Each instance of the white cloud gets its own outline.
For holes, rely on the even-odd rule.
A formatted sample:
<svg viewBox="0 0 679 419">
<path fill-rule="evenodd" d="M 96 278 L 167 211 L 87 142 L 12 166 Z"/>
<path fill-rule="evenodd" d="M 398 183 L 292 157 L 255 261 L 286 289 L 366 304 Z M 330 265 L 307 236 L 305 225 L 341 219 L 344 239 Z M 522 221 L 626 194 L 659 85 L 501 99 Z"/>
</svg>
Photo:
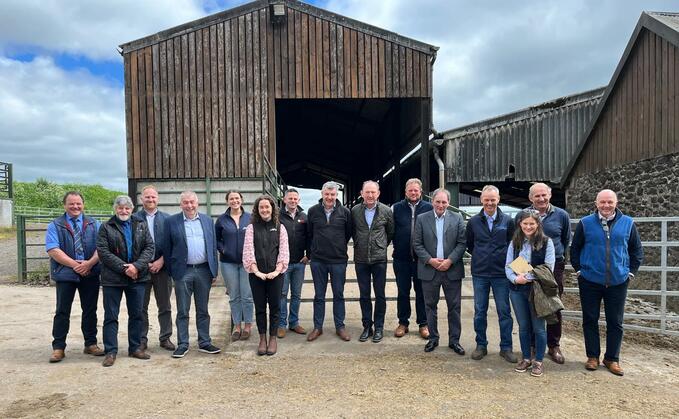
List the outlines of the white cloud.
<svg viewBox="0 0 679 419">
<path fill-rule="evenodd" d="M 84 71 L 67 72 L 57 67 L 50 57 L 39 57 L 30 62 L 22 62 L 0 57 L 0 152 L 3 160 L 13 162 L 16 180 L 32 180 L 38 177 L 44 177 L 54 181 L 67 182 L 99 183 L 116 188 L 126 188 L 126 169 L 124 99 L 122 89 L 111 86 Z"/>
</svg>

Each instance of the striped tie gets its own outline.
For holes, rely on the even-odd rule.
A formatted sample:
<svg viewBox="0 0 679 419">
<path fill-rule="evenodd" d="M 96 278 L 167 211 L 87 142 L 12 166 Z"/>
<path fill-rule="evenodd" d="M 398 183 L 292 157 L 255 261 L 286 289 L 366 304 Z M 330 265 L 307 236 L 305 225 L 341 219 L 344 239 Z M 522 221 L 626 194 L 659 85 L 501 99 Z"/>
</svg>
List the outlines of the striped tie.
<svg viewBox="0 0 679 419">
<path fill-rule="evenodd" d="M 82 246 L 82 243 L 81 230 L 77 222 L 77 217 L 72 217 L 71 220 L 73 225 L 74 239 L 74 247 L 76 256 L 78 255 L 82 255 L 84 254 Z"/>
</svg>

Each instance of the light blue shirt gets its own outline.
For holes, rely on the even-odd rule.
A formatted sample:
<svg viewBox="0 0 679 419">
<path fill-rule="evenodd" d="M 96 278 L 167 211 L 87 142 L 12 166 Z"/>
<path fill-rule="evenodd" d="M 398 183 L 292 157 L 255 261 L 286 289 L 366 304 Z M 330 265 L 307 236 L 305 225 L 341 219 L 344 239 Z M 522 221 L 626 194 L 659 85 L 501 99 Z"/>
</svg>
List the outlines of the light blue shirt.
<svg viewBox="0 0 679 419">
<path fill-rule="evenodd" d="M 376 211 L 377 206 L 375 203 L 375 206 L 371 209 L 366 206 L 365 207 L 365 220 L 369 227 L 371 227 L 372 222 L 374 218 Z"/>
<path fill-rule="evenodd" d="M 193 219 L 188 219 L 183 213 L 185 233 L 187 242 L 187 264 L 192 265 L 206 263 L 207 261 L 207 254 L 205 240 L 201 223 L 198 215 Z"/>
<path fill-rule="evenodd" d="M 527 240 L 525 240 L 518 256 L 514 256 L 514 251 L 512 243 L 509 244 L 506 258 L 505 273 L 510 282 L 515 283 L 516 277 L 518 276 L 508 265 L 515 260 L 515 258 L 522 255 L 530 264 L 532 252 L 531 246 Z M 555 248 L 552 239 L 548 239 L 545 257 L 545 264 L 549 266 L 550 270 L 554 272 L 555 256 Z M 526 278 L 530 280 L 535 279 L 532 273 L 526 274 Z"/>
<path fill-rule="evenodd" d="M 484 216 L 485 214 L 487 224 L 490 231 L 492 231 L 494 222 L 496 220 L 497 216 L 497 210 L 492 216 L 488 215 L 484 210 Z"/>
<path fill-rule="evenodd" d="M 445 222 L 446 212 L 443 213 L 443 215 L 439 216 L 434 212 L 436 224 L 437 247 L 436 254 L 437 259 L 445 259 L 444 252 L 444 247 L 443 243 L 444 237 L 444 226 Z"/>
<path fill-rule="evenodd" d="M 327 222 L 331 221 L 330 220 L 330 217 L 332 213 L 333 213 L 335 209 L 335 205 L 334 204 L 332 208 L 328 210 L 324 205 L 323 208 L 325 212 Z"/>
<path fill-rule="evenodd" d="M 150 234 L 155 244 L 154 226 L 154 223 L 155 217 L 157 213 L 157 209 L 151 214 L 145 211 L 144 212 Z"/>
<path fill-rule="evenodd" d="M 47 227 L 45 239 L 45 250 L 48 251 L 56 248 L 60 248 L 58 234 L 56 225 L 53 223 L 49 223 Z M 77 222 L 82 234 L 83 224 L 83 214 L 81 213 L 77 218 L 76 222 Z M 70 226 L 74 227 L 70 218 L 66 213 L 66 219 Z M 84 254 L 76 255 L 76 260 L 84 260 Z M 95 220 L 95 227 L 98 231 L 100 224 L 98 220 Z"/>
</svg>

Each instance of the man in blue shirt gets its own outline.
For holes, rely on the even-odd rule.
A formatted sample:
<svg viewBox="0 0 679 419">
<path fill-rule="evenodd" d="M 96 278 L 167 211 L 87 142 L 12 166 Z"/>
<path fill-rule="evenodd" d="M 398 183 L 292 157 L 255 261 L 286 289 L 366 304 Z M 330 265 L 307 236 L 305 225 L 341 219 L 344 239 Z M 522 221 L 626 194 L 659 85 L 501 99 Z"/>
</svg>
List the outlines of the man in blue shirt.
<svg viewBox="0 0 679 419">
<path fill-rule="evenodd" d="M 188 327 L 191 298 L 193 293 L 196 306 L 196 326 L 198 334 L 199 352 L 214 354 L 220 353 L 221 349 L 213 345 L 209 334 L 210 320 L 208 305 L 211 286 L 217 276 L 216 242 L 213 222 L 209 215 L 198 213 L 198 196 L 192 191 L 185 191 L 180 196 L 181 213 L 170 216 L 165 223 L 163 250 L 169 272 L 174 281 L 177 309 L 176 323 L 178 344 L 172 356 L 176 358 L 183 358 L 189 350 L 189 338 Z"/>
<path fill-rule="evenodd" d="M 545 235 L 552 239 L 554 245 L 556 261 L 553 269 L 554 277 L 557 283 L 559 298 L 563 293 L 563 277 L 565 266 L 565 253 L 569 244 L 571 232 L 569 215 L 566 211 L 551 204 L 551 188 L 543 183 L 535 183 L 530 187 L 528 197 L 532 204 L 529 208 L 537 212 L 542 224 Z M 562 332 L 562 320 L 561 313 L 559 310 L 556 316 L 558 320 L 556 324 L 547 324 L 547 338 L 548 354 L 553 361 L 561 365 L 566 361 L 560 349 L 560 340 Z"/>
<path fill-rule="evenodd" d="M 97 305 L 99 293 L 99 278 L 100 268 L 96 245 L 99 222 L 83 214 L 84 200 L 80 192 L 70 191 L 65 194 L 63 201 L 65 211 L 64 215 L 57 218 L 48 225 L 46 233 L 46 250 L 50 258 L 50 276 L 56 283 L 56 311 L 53 322 L 53 353 L 48 362 L 59 362 L 65 357 L 66 339 L 69 330 L 71 309 L 76 290 L 79 294 L 82 311 L 81 327 L 85 341 L 84 354 L 103 356 L 104 352 L 97 344 Z"/>
</svg>

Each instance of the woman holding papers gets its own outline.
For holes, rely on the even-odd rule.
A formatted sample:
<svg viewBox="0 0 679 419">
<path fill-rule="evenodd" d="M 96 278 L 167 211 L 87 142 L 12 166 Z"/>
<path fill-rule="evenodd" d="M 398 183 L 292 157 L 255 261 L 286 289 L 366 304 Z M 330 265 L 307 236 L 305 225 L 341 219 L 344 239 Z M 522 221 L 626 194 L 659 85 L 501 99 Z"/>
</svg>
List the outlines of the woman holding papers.
<svg viewBox="0 0 679 419">
<path fill-rule="evenodd" d="M 529 210 L 523 210 L 517 218 L 517 226 L 511 243 L 508 248 L 505 271 L 510 284 L 510 298 L 519 327 L 519 333 L 522 355 L 522 359 L 514 369 L 518 372 L 525 372 L 531 369 L 531 376 L 541 376 L 543 372 L 543 361 L 546 345 L 546 320 L 537 317 L 529 299 L 534 278 L 532 269 L 540 265 L 547 265 L 553 272 L 555 261 L 555 252 L 553 242 L 545 235 L 537 212 Z M 531 359 L 531 347 L 535 348 L 534 359 Z"/>
</svg>

